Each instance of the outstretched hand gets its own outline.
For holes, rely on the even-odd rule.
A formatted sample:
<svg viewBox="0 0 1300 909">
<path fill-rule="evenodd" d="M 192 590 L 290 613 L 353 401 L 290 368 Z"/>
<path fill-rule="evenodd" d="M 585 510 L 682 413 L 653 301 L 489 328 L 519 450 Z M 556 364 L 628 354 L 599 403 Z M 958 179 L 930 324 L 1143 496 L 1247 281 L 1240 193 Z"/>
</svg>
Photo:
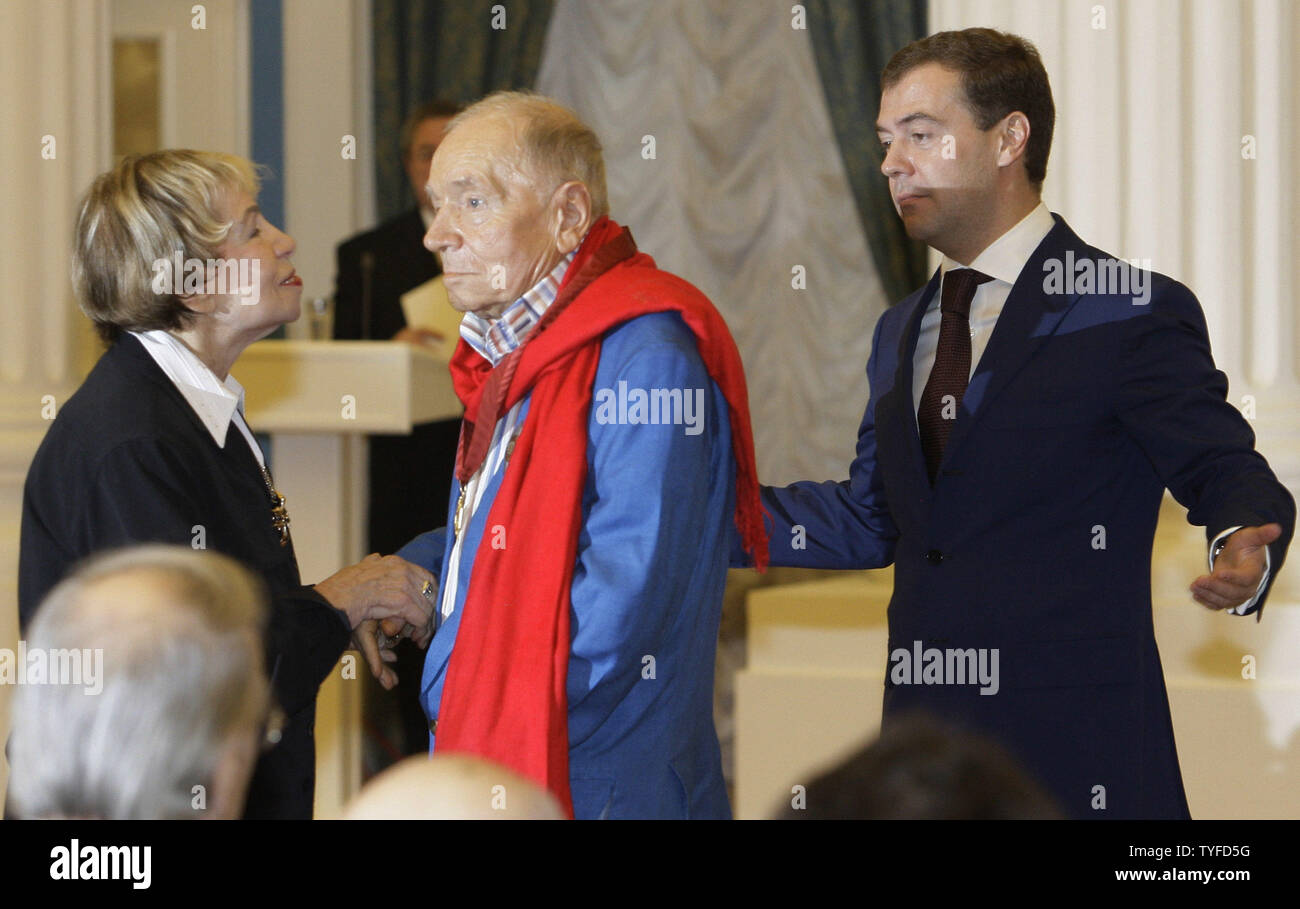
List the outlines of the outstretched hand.
<svg viewBox="0 0 1300 909">
<path fill-rule="evenodd" d="M 1234 609 L 1254 597 L 1267 568 L 1266 547 L 1281 536 L 1283 527 L 1273 522 L 1263 526 L 1243 527 L 1228 536 L 1225 545 L 1215 560 L 1212 573 L 1197 578 L 1190 587 L 1194 599 L 1208 608 L 1216 610 Z"/>
</svg>

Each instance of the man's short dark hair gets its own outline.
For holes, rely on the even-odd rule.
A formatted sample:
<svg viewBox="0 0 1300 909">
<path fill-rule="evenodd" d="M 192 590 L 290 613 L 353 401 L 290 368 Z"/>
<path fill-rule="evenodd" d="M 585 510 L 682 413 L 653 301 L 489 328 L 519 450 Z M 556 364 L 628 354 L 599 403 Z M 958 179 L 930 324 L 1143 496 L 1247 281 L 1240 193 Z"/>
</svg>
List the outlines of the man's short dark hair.
<svg viewBox="0 0 1300 909">
<path fill-rule="evenodd" d="M 936 63 L 960 75 L 966 103 L 979 129 L 987 130 L 1011 112 L 1019 110 L 1026 115 L 1030 124 L 1030 135 L 1024 157 L 1026 172 L 1031 183 L 1040 188 L 1045 178 L 1055 118 L 1054 104 L 1047 75 L 1038 52 L 1032 43 L 1019 36 L 986 28 L 970 28 L 965 30 L 941 32 L 910 43 L 894 54 L 882 72 L 882 89 L 889 89 L 912 70 L 925 64 Z"/>
<path fill-rule="evenodd" d="M 406 160 L 412 149 L 415 133 L 423 121 L 433 119 L 452 118 L 463 110 L 463 105 L 444 99 L 435 99 L 419 105 L 410 111 L 403 123 L 400 134 L 400 150 L 402 161 Z"/>
<path fill-rule="evenodd" d="M 1062 816 L 1056 804 L 1002 747 L 979 735 L 964 731 L 924 714 L 911 714 L 888 723 L 880 738 L 807 785 L 804 807 L 786 806 L 777 817 L 781 819 L 841 820 L 846 819 L 899 820 L 907 819 L 940 820 L 1058 819 Z"/>
</svg>

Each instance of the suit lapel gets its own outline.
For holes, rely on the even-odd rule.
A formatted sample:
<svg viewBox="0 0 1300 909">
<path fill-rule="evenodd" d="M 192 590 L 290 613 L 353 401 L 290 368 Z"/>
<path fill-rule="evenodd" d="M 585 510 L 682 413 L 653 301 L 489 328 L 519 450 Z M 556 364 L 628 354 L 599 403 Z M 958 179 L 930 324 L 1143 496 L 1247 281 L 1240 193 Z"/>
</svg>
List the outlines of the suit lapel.
<svg viewBox="0 0 1300 909">
<path fill-rule="evenodd" d="M 922 320 L 940 286 L 941 271 L 937 269 L 922 293 L 907 321 L 901 341 L 898 365 L 893 386 L 897 394 L 897 405 L 895 417 L 898 437 L 906 440 L 905 462 L 911 465 L 915 473 L 911 480 L 929 486 L 914 403 L 915 399 L 914 381 L 924 382 L 927 377 L 916 377 L 913 363 Z"/>
<path fill-rule="evenodd" d="M 997 320 L 996 326 L 963 397 L 960 413 L 945 448 L 941 469 L 955 457 L 974 426 L 988 410 L 997 396 L 1051 337 L 1080 295 L 1075 293 L 1050 295 L 1044 291 L 1044 263 L 1053 259 L 1063 259 L 1067 250 L 1074 249 L 1077 258 L 1087 255 L 1086 247 L 1058 215 L 1053 215 L 1057 223 L 1039 245 L 1020 273 Z"/>
</svg>

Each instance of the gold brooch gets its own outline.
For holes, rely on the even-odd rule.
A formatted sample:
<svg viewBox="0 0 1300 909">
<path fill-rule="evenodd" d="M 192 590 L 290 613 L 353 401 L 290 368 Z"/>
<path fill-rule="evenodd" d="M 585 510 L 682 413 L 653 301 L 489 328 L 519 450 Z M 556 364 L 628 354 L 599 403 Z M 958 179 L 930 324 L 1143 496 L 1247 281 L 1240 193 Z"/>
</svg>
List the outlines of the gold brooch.
<svg viewBox="0 0 1300 909">
<path fill-rule="evenodd" d="M 271 511 L 273 528 L 280 533 L 280 546 L 287 546 L 290 540 L 289 527 L 291 520 L 287 510 L 285 497 L 276 490 L 271 477 L 264 465 L 261 470 L 264 481 L 270 495 L 272 506 Z"/>
</svg>

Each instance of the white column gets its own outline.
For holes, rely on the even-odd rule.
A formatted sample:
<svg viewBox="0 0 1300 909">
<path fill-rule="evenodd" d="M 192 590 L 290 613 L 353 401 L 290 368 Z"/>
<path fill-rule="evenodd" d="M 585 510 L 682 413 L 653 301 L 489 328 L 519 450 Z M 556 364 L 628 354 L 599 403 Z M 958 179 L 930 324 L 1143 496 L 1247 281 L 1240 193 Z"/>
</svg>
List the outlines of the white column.
<svg viewBox="0 0 1300 909">
<path fill-rule="evenodd" d="M 1187 20 L 1184 49 L 1190 62 L 1181 85 L 1183 92 L 1185 130 L 1182 143 L 1157 142 L 1157 154 L 1183 153 L 1191 169 L 1183 187 L 1195 190 L 1195 205 L 1189 208 L 1190 254 L 1194 274 L 1174 274 L 1193 288 L 1205 309 L 1217 364 L 1232 377 L 1240 377 L 1244 361 L 1241 329 L 1251 275 L 1244 254 L 1250 230 L 1243 216 L 1243 175 L 1246 164 L 1239 153 L 1248 98 L 1249 74 L 1242 69 L 1242 16 L 1248 6 L 1202 0 L 1183 8 Z M 1158 71 L 1149 74 L 1159 79 Z"/>
<path fill-rule="evenodd" d="M 272 439 L 276 479 L 287 498 L 294 527 L 295 549 L 303 582 L 310 584 L 328 577 L 343 566 L 358 560 L 354 553 L 365 541 L 358 517 L 364 514 L 356 499 L 356 457 L 364 454 L 363 437 L 340 435 L 324 438 L 306 433 L 274 433 Z M 345 804 L 359 789 L 362 769 L 361 690 L 368 673 L 359 654 L 352 654 L 352 666 L 360 668 L 346 676 L 338 664 L 320 688 L 315 726 L 317 783 L 314 816 L 327 819 L 339 817 Z"/>
<path fill-rule="evenodd" d="M 333 294 L 336 245 L 358 230 L 373 226 L 374 155 L 398 156 L 396 147 L 374 147 L 371 97 L 369 3 L 364 0 L 286 0 L 283 6 L 285 146 L 285 228 L 296 239 L 295 266 L 304 281 L 304 300 Z M 289 327 L 290 337 L 307 337 L 306 319 Z M 344 138 L 351 137 L 355 156 L 345 157 Z"/>
<path fill-rule="evenodd" d="M 1243 129 L 1256 140 L 1259 155 L 1245 173 L 1253 208 L 1248 255 L 1253 281 L 1250 299 L 1247 345 L 1252 355 L 1247 367 L 1251 383 L 1264 388 L 1295 377 L 1295 299 L 1283 297 L 1289 290 L 1293 295 L 1296 285 L 1282 266 L 1290 258 L 1294 266 L 1295 239 L 1291 220 L 1296 201 L 1294 175 L 1297 153 L 1294 137 L 1287 137 L 1283 128 L 1294 121 L 1297 101 L 1289 52 L 1293 49 L 1295 29 L 1293 4 L 1279 0 L 1255 0 L 1253 21 L 1246 24 L 1254 61 L 1252 116 Z"/>
<path fill-rule="evenodd" d="M 1166 146 L 1182 146 L 1184 121 L 1176 96 L 1185 76 L 1178 0 L 1149 0 L 1120 7 L 1116 27 L 1126 34 L 1144 36 L 1146 41 L 1124 40 L 1121 60 L 1127 81 L 1142 80 L 1142 89 L 1128 92 L 1124 119 L 1114 126 L 1124 137 L 1123 150 L 1142 136 L 1164 137 L 1155 153 L 1128 155 L 1128 191 L 1144 193 L 1158 203 L 1126 206 L 1126 248 L 1147 251 L 1139 258 L 1150 258 L 1155 270 L 1179 277 L 1186 262 L 1183 239 L 1185 166 L 1182 154 L 1167 152 Z M 1161 77 L 1157 80 L 1142 77 L 1153 68 Z"/>
<path fill-rule="evenodd" d="M 1255 0 L 1243 26 L 1249 48 L 1250 79 L 1242 88 L 1242 103 L 1250 106 L 1242 132 L 1255 138 L 1257 157 L 1244 163 L 1251 219 L 1244 228 L 1248 238 L 1243 273 L 1245 292 L 1241 307 L 1245 320 L 1246 374 L 1242 390 L 1257 395 L 1256 429 L 1259 446 L 1294 492 L 1300 482 L 1300 364 L 1295 352 L 1300 348 L 1300 319 L 1296 319 L 1300 284 L 1300 235 L 1296 219 L 1297 169 L 1300 164 L 1300 134 L 1295 115 L 1300 103 L 1291 51 L 1300 39 L 1300 14 L 1293 3 L 1280 0 Z"/>
<path fill-rule="evenodd" d="M 1252 417 L 1259 448 L 1291 489 L 1300 490 L 1300 325 L 1295 315 L 1296 289 L 1300 284 L 1300 233 L 1295 229 L 1296 169 L 1300 162 L 1293 112 L 1300 106 L 1289 50 L 1300 41 L 1300 16 L 1285 0 L 1076 2 L 1064 0 L 930 0 L 929 25 L 931 32 L 977 26 L 998 28 L 1026 36 L 1040 49 L 1052 85 L 1058 115 L 1044 198 L 1085 240 L 1120 257 L 1150 259 L 1153 268 L 1190 286 L 1204 307 L 1216 362 L 1230 379 L 1230 400 Z M 1252 137 L 1254 158 L 1242 153 Z"/>
<path fill-rule="evenodd" d="M 6 163 L 0 174 L 0 310 L 0 647 L 14 648 L 17 638 L 16 579 L 22 492 L 27 467 L 47 427 L 48 401 L 60 406 L 77 384 L 86 358 L 94 354 L 85 319 L 76 309 L 68 276 L 68 258 L 77 198 L 110 160 L 108 0 L 70 0 L 66 3 L 8 0 L 0 8 L 0 159 Z M 8 689 L 0 686 L 0 741 L 8 739 Z M 0 758 L 0 787 L 7 781 L 8 766 Z"/>
</svg>

